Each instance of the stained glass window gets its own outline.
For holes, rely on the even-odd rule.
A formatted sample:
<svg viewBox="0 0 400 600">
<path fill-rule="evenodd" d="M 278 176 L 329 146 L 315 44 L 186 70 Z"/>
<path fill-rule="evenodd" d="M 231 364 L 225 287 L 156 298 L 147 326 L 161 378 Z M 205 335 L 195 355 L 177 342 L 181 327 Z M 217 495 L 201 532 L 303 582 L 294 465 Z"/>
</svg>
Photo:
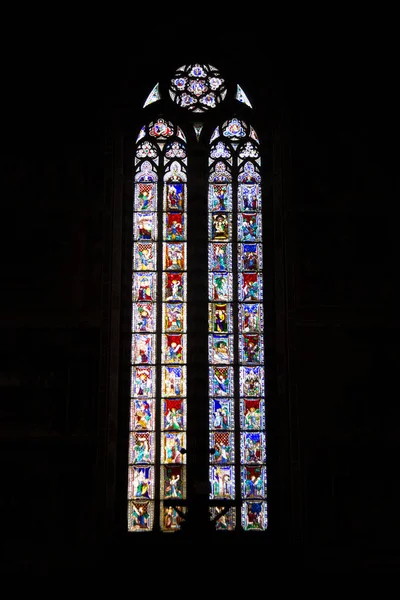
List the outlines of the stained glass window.
<svg viewBox="0 0 400 600">
<path fill-rule="evenodd" d="M 227 98 L 227 85 L 219 70 L 210 65 L 194 64 L 177 68 L 165 87 L 158 83 L 148 96 L 143 108 L 166 99 L 182 111 L 182 123 L 172 122 L 162 116 L 150 119 L 139 130 L 135 144 L 133 206 L 132 324 L 129 445 L 128 456 L 128 528 L 129 532 L 179 532 L 190 512 L 189 474 L 192 463 L 187 451 L 190 433 L 191 405 L 188 382 L 192 376 L 188 364 L 188 349 L 192 340 L 188 291 L 192 276 L 188 250 L 195 254 L 188 232 L 188 207 L 192 201 L 202 204 L 205 216 L 203 237 L 206 260 L 203 266 L 206 294 L 195 302 L 204 306 L 207 358 L 203 366 L 204 400 L 208 423 L 195 424 L 208 430 L 209 452 L 203 457 L 208 471 L 208 510 L 210 522 L 215 531 L 265 531 L 267 527 L 267 468 L 266 391 L 264 356 L 262 181 L 260 141 L 250 119 L 252 107 L 241 87 L 237 86 L 234 98 L 248 113 L 248 120 L 232 115 L 210 128 L 214 108 Z M 202 155 L 207 168 L 200 172 L 192 169 L 191 154 Z M 199 178 L 204 178 L 204 197 L 192 192 Z M 183 116 L 194 112 L 197 119 L 204 114 L 206 121 L 192 122 Z"/>
</svg>

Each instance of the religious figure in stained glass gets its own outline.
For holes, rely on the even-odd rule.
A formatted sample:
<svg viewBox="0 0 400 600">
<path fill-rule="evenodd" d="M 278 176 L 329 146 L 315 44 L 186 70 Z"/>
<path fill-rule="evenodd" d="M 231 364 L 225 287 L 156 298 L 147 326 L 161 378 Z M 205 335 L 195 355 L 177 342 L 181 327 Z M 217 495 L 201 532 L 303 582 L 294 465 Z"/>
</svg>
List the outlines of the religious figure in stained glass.
<svg viewBox="0 0 400 600">
<path fill-rule="evenodd" d="M 153 303 L 133 303 L 133 327 L 135 331 L 144 332 L 148 332 L 155 331 L 155 327 L 154 314 L 155 307 Z"/>
<path fill-rule="evenodd" d="M 164 430 L 183 430 L 185 426 L 184 416 L 185 408 L 185 400 L 178 398 L 172 399 L 164 399 L 163 404 L 164 404 L 163 417 L 164 415 L 163 425 Z"/>
<path fill-rule="evenodd" d="M 227 240 L 229 237 L 229 222 L 227 216 L 223 213 L 217 213 L 212 215 L 212 240 Z"/>
<path fill-rule="evenodd" d="M 177 272 L 175 273 L 164 273 L 164 299 L 167 301 L 175 300 L 182 301 L 185 299 L 184 296 L 185 274 Z"/>
<path fill-rule="evenodd" d="M 211 254 L 209 264 L 209 269 L 212 271 L 226 271 L 231 269 L 231 249 L 230 245 L 221 243 L 215 243 L 210 246 Z"/>
<path fill-rule="evenodd" d="M 174 211 L 178 210 L 182 211 L 184 207 L 184 184 L 179 182 L 173 182 L 167 184 L 166 194 L 167 208 L 168 211 L 174 210 Z"/>
<path fill-rule="evenodd" d="M 130 531 L 150 531 L 151 527 L 151 518 L 149 502 L 129 502 L 128 523 L 128 527 Z"/>
<path fill-rule="evenodd" d="M 186 435 L 185 432 L 166 432 L 162 434 L 163 442 L 163 463 L 181 463 L 185 462 L 185 455 L 181 451 L 185 446 Z"/>
<path fill-rule="evenodd" d="M 175 397 L 184 396 L 185 380 L 185 374 L 186 372 L 184 367 L 176 366 L 163 366 L 163 391 L 165 396 L 170 397 Z"/>
<path fill-rule="evenodd" d="M 149 430 L 153 429 L 154 425 L 154 413 L 151 400 L 134 399 L 131 405 L 131 422 L 134 429 L 138 429 Z"/>
<path fill-rule="evenodd" d="M 137 366 L 132 367 L 132 393 L 133 397 L 153 397 L 153 368 L 151 367 L 146 368 Z"/>
<path fill-rule="evenodd" d="M 248 333 L 260 331 L 262 327 L 262 305 L 258 304 L 242 304 L 239 308 L 239 326 L 241 331 Z"/>
<path fill-rule="evenodd" d="M 136 199 L 135 206 L 137 211 L 154 210 L 155 192 L 155 184 L 151 183 L 139 183 L 137 187 Z"/>
<path fill-rule="evenodd" d="M 136 222 L 136 232 L 135 239 L 140 240 L 152 240 L 156 239 L 156 213 L 137 212 L 135 220 Z"/>
<path fill-rule="evenodd" d="M 183 487 L 184 483 L 183 478 L 183 467 L 174 465 L 168 465 L 163 467 L 163 490 L 165 498 L 183 498 Z"/>
<path fill-rule="evenodd" d="M 164 315 L 165 331 L 172 332 L 179 332 L 183 331 L 184 307 L 183 303 L 164 303 Z"/>
<path fill-rule="evenodd" d="M 134 268 L 139 271 L 154 271 L 156 268 L 156 258 L 155 245 L 151 243 L 138 243 L 134 245 Z"/>
<path fill-rule="evenodd" d="M 148 432 L 130 432 L 130 463 L 134 464 L 139 463 L 151 463 L 153 460 L 153 439 L 152 435 Z"/>
<path fill-rule="evenodd" d="M 255 399 L 241 398 L 241 423 L 242 429 L 247 430 L 259 430 L 264 428 L 264 402 L 261 398 Z"/>
<path fill-rule="evenodd" d="M 164 340 L 164 363 L 180 363 L 184 362 L 184 350 L 183 346 L 185 338 L 183 334 L 166 334 L 163 336 Z"/>
<path fill-rule="evenodd" d="M 128 486 L 130 498 L 149 499 L 153 497 L 153 483 L 154 479 L 152 466 L 131 466 L 129 469 L 129 479 Z"/>
<path fill-rule="evenodd" d="M 184 251 L 185 247 L 183 243 L 164 243 L 165 255 L 165 269 L 170 270 L 182 270 L 185 268 Z"/>
<path fill-rule="evenodd" d="M 232 401 L 229 399 L 215 398 L 210 401 L 211 405 L 210 420 L 210 429 L 223 430 L 233 429 L 233 408 Z"/>
<path fill-rule="evenodd" d="M 239 250 L 239 264 L 242 270 L 247 271 L 258 271 L 260 267 L 259 262 L 258 248 L 258 244 L 241 244 Z"/>
<path fill-rule="evenodd" d="M 211 488 L 210 499 L 219 498 L 233 499 L 234 495 L 234 474 L 233 467 L 231 466 L 212 465 L 210 468 L 210 478 Z"/>
<path fill-rule="evenodd" d="M 154 335 L 150 334 L 138 334 L 133 334 L 132 341 L 132 363 L 147 363 L 149 364 L 154 362 L 153 354 L 154 340 Z"/>
<path fill-rule="evenodd" d="M 180 241 L 185 239 L 185 223 L 184 214 L 179 212 L 166 212 L 165 215 L 165 239 L 173 241 Z"/>
<path fill-rule="evenodd" d="M 138 273 L 134 273 L 133 282 L 133 294 L 134 300 L 139 301 L 151 301 L 155 300 L 155 294 L 156 280 L 155 273 L 148 273 L 144 274 Z"/>
</svg>

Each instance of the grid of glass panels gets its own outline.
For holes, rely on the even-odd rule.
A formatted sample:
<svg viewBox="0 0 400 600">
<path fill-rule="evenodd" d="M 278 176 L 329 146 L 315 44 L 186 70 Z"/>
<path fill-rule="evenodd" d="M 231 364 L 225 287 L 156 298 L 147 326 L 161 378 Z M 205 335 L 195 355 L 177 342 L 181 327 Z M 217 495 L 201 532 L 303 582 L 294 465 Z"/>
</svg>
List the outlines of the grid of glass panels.
<svg viewBox="0 0 400 600">
<path fill-rule="evenodd" d="M 186 391 L 187 335 L 186 331 L 187 269 L 186 235 L 187 227 L 187 214 L 186 209 L 187 195 L 186 172 L 185 167 L 187 162 L 185 145 L 182 140 L 175 140 L 167 145 L 164 159 L 165 169 L 163 192 L 164 196 L 163 213 L 162 278 L 162 343 L 161 363 L 162 381 L 160 414 L 161 422 L 161 497 L 164 501 L 161 507 L 160 526 L 163 531 L 176 531 L 180 526 L 185 509 L 179 505 L 179 499 L 186 499 L 186 428 L 187 408 Z M 166 503 L 165 500 L 175 500 L 174 504 Z"/>
<path fill-rule="evenodd" d="M 216 529 L 232 530 L 236 528 L 236 509 L 230 502 L 240 493 L 241 505 L 240 523 L 244 530 L 265 530 L 267 526 L 267 487 L 263 319 L 263 302 L 261 198 L 260 156 L 257 136 L 253 128 L 235 118 L 215 130 L 211 138 L 209 161 L 209 182 L 208 195 L 209 229 L 208 255 L 209 267 L 209 418 L 211 458 L 209 468 L 210 500 L 221 500 L 221 504 L 211 506 L 211 513 Z M 235 483 L 236 469 L 235 448 L 240 450 L 240 482 Z M 232 172 L 237 176 L 237 188 L 232 189 Z"/>
<path fill-rule="evenodd" d="M 143 126 L 136 141 L 133 213 L 132 325 L 131 352 L 131 395 L 128 470 L 128 530 L 133 532 L 154 530 L 157 498 L 164 500 L 186 498 L 185 448 L 186 442 L 186 216 L 185 208 L 186 178 L 184 167 L 186 160 L 185 138 L 180 128 L 160 118 L 148 126 Z M 180 527 L 182 511 L 172 503 L 167 506 L 162 503 L 160 510 L 160 528 L 165 531 L 174 531 Z M 161 180 L 164 201 L 162 213 L 159 206 L 158 193 Z M 161 379 L 157 377 L 161 363 Z M 160 318 L 163 324 L 159 327 Z"/>
</svg>

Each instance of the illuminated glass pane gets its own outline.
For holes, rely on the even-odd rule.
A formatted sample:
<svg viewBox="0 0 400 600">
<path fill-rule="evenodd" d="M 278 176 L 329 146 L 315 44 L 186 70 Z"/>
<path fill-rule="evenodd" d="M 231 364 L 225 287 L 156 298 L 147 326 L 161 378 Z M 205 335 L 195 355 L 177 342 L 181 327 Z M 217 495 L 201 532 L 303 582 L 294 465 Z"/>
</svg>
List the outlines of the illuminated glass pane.
<svg viewBox="0 0 400 600">
<path fill-rule="evenodd" d="M 254 333 L 263 330 L 263 305 L 256 303 L 247 303 L 239 305 L 239 330 L 245 333 Z"/>
<path fill-rule="evenodd" d="M 156 213 L 152 212 L 136 212 L 134 216 L 134 240 L 157 240 L 157 217 Z"/>
<path fill-rule="evenodd" d="M 224 530 L 229 531 L 233 531 L 236 527 L 236 509 L 233 507 L 215 506 L 211 506 L 211 519 L 215 522 L 215 526 L 216 530 L 220 531 Z"/>
<path fill-rule="evenodd" d="M 248 99 L 246 95 L 243 91 L 241 87 L 238 84 L 237 86 L 236 99 L 241 102 L 245 103 L 247 105 L 251 108 L 252 108 L 252 106 Z"/>
<path fill-rule="evenodd" d="M 154 459 L 154 438 L 152 433 L 145 431 L 138 432 L 130 432 L 129 437 L 129 462 L 132 464 L 153 463 Z"/>
<path fill-rule="evenodd" d="M 149 499 L 154 498 L 154 466 L 141 466 L 128 466 L 128 499 Z"/>
<path fill-rule="evenodd" d="M 130 430 L 154 430 L 155 415 L 154 413 L 155 399 L 131 399 L 130 424 Z"/>
<path fill-rule="evenodd" d="M 231 244 L 223 243 L 213 243 L 209 245 L 209 256 L 208 267 L 210 271 L 230 271 L 232 268 L 232 253 Z"/>
<path fill-rule="evenodd" d="M 246 137 L 247 133 L 247 125 L 241 121 L 236 118 L 233 118 L 223 124 L 222 133 L 223 136 L 232 140 L 238 140 L 238 141 L 242 138 Z"/>
<path fill-rule="evenodd" d="M 264 466 L 247 465 L 241 467 L 242 496 L 245 498 L 265 498 L 267 492 L 266 491 L 267 480 L 266 475 L 266 467 Z"/>
<path fill-rule="evenodd" d="M 240 401 L 241 429 L 246 430 L 258 430 L 265 429 L 265 406 L 264 399 L 260 398 L 255 399 L 241 398 Z"/>
<path fill-rule="evenodd" d="M 209 305 L 209 331 L 217 333 L 229 333 L 233 331 L 232 327 L 232 305 L 227 303 L 213 303 Z"/>
<path fill-rule="evenodd" d="M 230 301 L 232 300 L 232 273 L 226 272 L 209 272 L 209 299 L 217 302 Z"/>
<path fill-rule="evenodd" d="M 239 213 L 238 218 L 238 239 L 244 241 L 262 241 L 261 217 L 261 213 L 252 213 Z"/>
<path fill-rule="evenodd" d="M 132 330 L 139 332 L 154 332 L 156 328 L 155 313 L 155 305 L 152 303 L 141 303 L 133 303 L 132 310 Z"/>
<path fill-rule="evenodd" d="M 131 385 L 131 395 L 135 398 L 139 398 L 143 397 L 150 398 L 154 396 L 155 392 L 155 367 L 132 366 Z"/>
<path fill-rule="evenodd" d="M 164 265 L 164 269 L 170 271 L 180 271 L 186 269 L 186 243 L 170 242 L 172 243 L 164 243 L 163 246 Z"/>
<path fill-rule="evenodd" d="M 238 189 L 238 202 L 239 210 L 246 212 L 257 211 L 261 209 L 261 186 L 257 184 L 241 184 Z"/>
<path fill-rule="evenodd" d="M 164 162 L 166 163 L 170 160 L 176 158 L 180 158 L 184 163 L 187 155 L 186 150 L 185 144 L 181 142 L 177 141 L 173 141 L 166 146 L 165 153 L 165 158 Z"/>
<path fill-rule="evenodd" d="M 153 527 L 154 515 L 154 502 L 132 501 L 128 501 L 128 531 L 132 532 L 145 531 L 151 531 Z"/>
<path fill-rule="evenodd" d="M 149 211 L 156 209 L 157 195 L 157 188 L 155 183 L 140 183 L 135 186 L 135 192 L 134 207 L 135 211 Z"/>
<path fill-rule="evenodd" d="M 154 271 L 156 268 L 156 245 L 152 243 L 139 242 L 134 244 L 133 255 L 134 262 L 132 267 L 137 271 Z"/>
<path fill-rule="evenodd" d="M 233 335 L 221 334 L 214 334 L 209 336 L 209 362 L 212 364 L 228 364 L 233 363 L 234 358 L 233 339 Z"/>
<path fill-rule="evenodd" d="M 156 301 L 156 288 L 157 282 L 156 273 L 149 273 L 151 272 L 143 274 L 141 273 L 134 273 L 133 276 L 133 290 L 132 288 L 133 301 L 139 302 L 144 301 Z"/>
<path fill-rule="evenodd" d="M 182 430 L 186 428 L 186 400 L 181 398 L 167 398 L 163 400 L 162 421 L 162 429 L 167 430 Z"/>
<path fill-rule="evenodd" d="M 157 149 L 155 145 L 146 140 L 146 141 L 139 145 L 137 147 L 135 155 L 137 159 L 142 159 L 149 158 L 156 159 L 158 153 Z M 143 210 L 140 205 L 138 207 L 134 206 L 136 210 Z"/>
<path fill-rule="evenodd" d="M 178 212 L 165 212 L 164 215 L 164 229 L 163 231 L 164 239 L 171 241 L 181 241 L 186 239 L 186 213 Z"/>
<path fill-rule="evenodd" d="M 161 522 L 160 524 L 162 531 L 168 532 L 169 531 L 176 531 L 180 529 L 183 521 L 185 520 L 184 516 L 186 511 L 186 507 L 176 506 L 166 506 L 162 505 L 161 514 Z"/>
<path fill-rule="evenodd" d="M 162 118 L 160 118 L 155 122 L 150 124 L 149 129 L 149 135 L 156 138 L 161 139 L 166 139 L 174 134 L 174 127 L 171 123 L 166 121 Z"/>
<path fill-rule="evenodd" d="M 175 76 L 171 79 L 169 91 L 171 99 L 182 107 L 196 113 L 201 113 L 213 108 L 226 97 L 226 88 L 224 79 L 220 76 L 219 71 L 211 65 L 195 64 L 196 65 L 183 66 L 176 70 Z"/>
<path fill-rule="evenodd" d="M 165 191 L 164 200 L 164 210 L 169 211 L 184 211 L 185 201 L 185 192 L 186 188 L 184 183 L 178 182 L 171 182 L 164 186 Z"/>
<path fill-rule="evenodd" d="M 209 477 L 211 489 L 210 494 L 210 499 L 234 499 L 235 495 L 235 471 L 233 466 L 210 465 L 209 470 Z"/>
<path fill-rule="evenodd" d="M 178 498 L 182 499 L 186 497 L 186 466 L 175 465 L 164 465 L 161 470 L 161 497 L 164 499 L 171 499 Z"/>
<path fill-rule="evenodd" d="M 228 211 L 232 211 L 232 188 L 231 184 L 223 183 L 225 184 L 213 184 L 209 186 L 209 192 L 208 196 L 209 200 L 209 210 L 219 212 Z"/>
<path fill-rule="evenodd" d="M 213 451 L 211 454 L 211 462 L 217 464 L 234 463 L 234 438 L 232 433 L 228 431 L 212 431 L 210 434 L 210 447 Z"/>
<path fill-rule="evenodd" d="M 267 529 L 268 522 L 267 513 L 267 503 L 260 501 L 245 501 L 242 505 L 241 517 L 242 525 L 243 529 L 247 531 L 252 530 L 263 530 Z"/>
<path fill-rule="evenodd" d="M 230 213 L 211 213 L 209 216 L 209 239 L 213 241 L 220 241 L 224 242 L 228 241 L 232 239 L 232 217 Z"/>
<path fill-rule="evenodd" d="M 238 269 L 241 271 L 257 271 L 262 269 L 262 247 L 260 244 L 252 243 L 245 243 L 243 244 L 238 244 Z"/>
<path fill-rule="evenodd" d="M 239 291 L 239 300 L 244 302 L 251 301 L 261 301 L 263 297 L 263 282 L 261 273 L 249 272 L 241 272 L 238 277 Z"/>
<path fill-rule="evenodd" d="M 158 82 L 152 90 L 146 100 L 143 106 L 144 107 L 160 99 L 159 86 Z"/>
<path fill-rule="evenodd" d="M 209 426 L 210 430 L 234 430 L 234 412 L 232 399 L 216 398 L 212 398 L 210 401 L 210 409 L 209 413 L 210 421 Z"/>
<path fill-rule="evenodd" d="M 184 273 L 174 272 L 168 273 L 163 273 L 163 301 L 186 301 L 186 276 Z"/>
<path fill-rule="evenodd" d="M 168 397 L 178 397 L 186 395 L 186 366 L 162 366 L 162 395 Z"/>
<path fill-rule="evenodd" d="M 239 342 L 239 348 L 240 360 L 242 364 L 262 363 L 264 358 L 264 351 L 263 334 L 245 333 L 238 336 Z"/>
<path fill-rule="evenodd" d="M 144 363 L 151 364 L 155 362 L 155 338 L 154 334 L 142 333 L 136 333 L 132 335 L 132 351 L 131 358 L 132 364 L 142 364 Z"/>
<path fill-rule="evenodd" d="M 180 363 L 186 363 L 186 334 L 174 333 L 163 334 L 162 345 L 162 362 L 167 363 L 179 364 Z"/>
<path fill-rule="evenodd" d="M 242 145 L 238 154 L 240 158 L 240 162 L 248 158 L 251 158 L 259 162 L 259 158 L 260 154 L 259 149 L 255 144 L 249 141 Z M 239 180 L 242 181 L 241 177 Z"/>
<path fill-rule="evenodd" d="M 239 368 L 240 386 L 240 396 L 256 397 L 264 395 L 264 371 L 263 367 L 259 366 L 254 366 L 250 367 L 244 366 Z"/>
<path fill-rule="evenodd" d="M 163 303 L 163 323 L 164 331 L 173 333 L 174 332 L 182 332 L 186 331 L 186 304 L 177 302 L 179 303 Z"/>
<path fill-rule="evenodd" d="M 258 432 L 253 431 L 249 432 L 243 432 L 241 435 L 240 443 L 241 463 L 252 463 L 250 464 L 264 463 L 266 459 L 265 436 L 264 432 Z"/>
<path fill-rule="evenodd" d="M 218 397 L 221 396 L 231 396 L 233 393 L 233 367 L 217 366 L 213 366 L 209 368 L 209 395 Z"/>
<path fill-rule="evenodd" d="M 165 432 L 161 434 L 161 445 L 162 443 L 161 452 L 162 452 L 161 459 L 161 463 L 169 463 L 182 464 L 186 463 L 186 453 L 181 451 L 186 449 L 186 433 L 173 431 L 169 432 Z"/>
</svg>

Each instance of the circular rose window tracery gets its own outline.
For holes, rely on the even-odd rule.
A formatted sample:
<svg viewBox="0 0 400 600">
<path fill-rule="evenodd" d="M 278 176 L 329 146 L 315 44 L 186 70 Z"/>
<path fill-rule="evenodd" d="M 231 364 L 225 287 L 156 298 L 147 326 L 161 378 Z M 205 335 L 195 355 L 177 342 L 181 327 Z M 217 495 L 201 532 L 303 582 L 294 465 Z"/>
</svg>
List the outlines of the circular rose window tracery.
<svg viewBox="0 0 400 600">
<path fill-rule="evenodd" d="M 171 82 L 169 90 L 172 100 L 182 107 L 196 113 L 202 113 L 216 107 L 225 97 L 227 92 L 225 82 L 216 68 L 211 65 L 196 64 L 178 68 Z"/>
</svg>

